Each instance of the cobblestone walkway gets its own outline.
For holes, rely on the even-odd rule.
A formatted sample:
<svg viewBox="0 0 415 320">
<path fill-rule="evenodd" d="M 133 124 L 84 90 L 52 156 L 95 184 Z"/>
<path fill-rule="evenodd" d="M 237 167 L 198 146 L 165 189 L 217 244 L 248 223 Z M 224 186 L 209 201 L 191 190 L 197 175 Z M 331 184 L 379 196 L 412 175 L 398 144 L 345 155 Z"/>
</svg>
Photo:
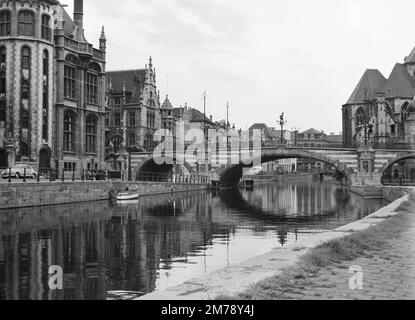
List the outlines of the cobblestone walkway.
<svg viewBox="0 0 415 320">
<path fill-rule="evenodd" d="M 285 292 L 282 299 L 294 299 L 355 300 L 411 300 L 415 299 L 415 211 L 413 214 L 407 213 L 402 213 L 405 217 L 402 227 L 402 232 L 394 239 L 388 240 L 384 250 L 375 252 L 371 252 L 371 257 L 362 257 L 355 260 L 346 262 L 320 270 L 316 278 L 309 279 L 311 283 L 302 288 L 297 288 L 291 292 Z M 363 272 L 363 289 L 359 290 L 351 290 L 349 287 L 349 280 L 354 275 L 348 272 L 351 266 L 359 266 Z"/>
</svg>

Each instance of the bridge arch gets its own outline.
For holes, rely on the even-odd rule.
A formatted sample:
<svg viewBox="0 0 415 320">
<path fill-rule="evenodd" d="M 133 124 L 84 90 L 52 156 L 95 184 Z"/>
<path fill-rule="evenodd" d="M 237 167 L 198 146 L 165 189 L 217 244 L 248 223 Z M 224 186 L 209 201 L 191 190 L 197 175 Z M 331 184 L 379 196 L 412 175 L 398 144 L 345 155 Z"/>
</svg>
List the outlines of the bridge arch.
<svg viewBox="0 0 415 320">
<path fill-rule="evenodd" d="M 284 159 L 297 158 L 314 160 L 328 164 L 334 167 L 346 181 L 350 181 L 351 170 L 345 165 L 326 156 L 316 153 L 298 150 L 289 150 L 279 149 L 277 150 L 263 150 L 261 156 L 252 157 L 243 162 L 248 163 L 248 162 L 255 163 L 265 163 L 277 160 Z M 219 171 L 220 181 L 222 185 L 230 186 L 238 183 L 243 175 L 243 169 L 251 166 L 241 163 L 226 166 Z"/>
<path fill-rule="evenodd" d="M 156 162 L 153 156 L 144 161 L 139 167 L 136 173 L 136 180 L 147 180 L 146 177 L 150 179 L 152 174 L 155 176 L 166 176 L 173 171 L 174 163 L 176 163 L 176 157 L 167 157 L 166 155 L 164 164 L 160 165 L 156 163 Z M 182 164 L 187 170 L 191 176 L 195 176 L 192 167 L 187 163 Z"/>
<path fill-rule="evenodd" d="M 380 172 L 382 176 L 382 183 L 387 185 L 386 176 L 389 172 L 390 176 L 390 182 L 394 179 L 398 179 L 399 182 L 402 177 L 402 172 L 399 172 L 399 168 L 398 171 L 398 175 L 396 178 L 394 172 L 392 172 L 392 170 L 395 164 L 398 164 L 404 161 L 411 160 L 415 161 L 415 153 L 407 153 L 390 160 L 389 162 L 384 165 Z M 411 172 L 409 173 L 409 177 L 410 183 L 415 183 L 415 168 L 411 168 Z"/>
</svg>

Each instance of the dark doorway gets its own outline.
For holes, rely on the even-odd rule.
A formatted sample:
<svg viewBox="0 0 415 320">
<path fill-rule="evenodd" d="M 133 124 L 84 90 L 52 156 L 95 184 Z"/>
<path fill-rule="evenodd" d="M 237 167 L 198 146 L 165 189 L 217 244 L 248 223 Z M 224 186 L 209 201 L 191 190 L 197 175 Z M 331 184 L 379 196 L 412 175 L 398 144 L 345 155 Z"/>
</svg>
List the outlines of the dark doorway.
<svg viewBox="0 0 415 320">
<path fill-rule="evenodd" d="M 8 159 L 7 152 L 5 150 L 1 150 L 0 148 L 0 169 L 2 169 L 3 167 L 3 169 L 8 167 Z"/>
<path fill-rule="evenodd" d="M 43 150 L 42 148 L 39 154 L 39 171 L 46 169 L 46 170 L 51 168 L 51 164 L 50 162 L 51 158 L 51 154 L 50 150 L 44 148 Z"/>
</svg>

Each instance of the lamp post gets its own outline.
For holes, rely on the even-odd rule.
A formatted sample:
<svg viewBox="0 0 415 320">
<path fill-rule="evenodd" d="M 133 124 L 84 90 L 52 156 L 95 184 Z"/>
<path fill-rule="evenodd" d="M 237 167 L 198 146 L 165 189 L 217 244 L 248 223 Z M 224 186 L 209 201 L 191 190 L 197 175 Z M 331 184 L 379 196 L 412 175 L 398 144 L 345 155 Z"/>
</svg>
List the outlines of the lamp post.
<svg viewBox="0 0 415 320">
<path fill-rule="evenodd" d="M 287 123 L 287 121 L 285 119 L 285 113 L 283 112 L 280 116 L 279 120 L 279 124 L 281 128 L 281 144 L 284 144 L 284 127 Z"/>
<path fill-rule="evenodd" d="M 229 109 L 230 105 L 228 101 L 226 106 L 227 108 L 227 117 L 226 130 L 228 134 L 229 131 Z"/>
<path fill-rule="evenodd" d="M 206 101 L 207 97 L 206 90 L 203 94 L 204 106 L 204 146 L 205 158 L 205 162 L 204 167 L 205 165 L 205 170 L 207 173 L 208 168 L 207 153 L 207 142 L 206 125 Z"/>
</svg>

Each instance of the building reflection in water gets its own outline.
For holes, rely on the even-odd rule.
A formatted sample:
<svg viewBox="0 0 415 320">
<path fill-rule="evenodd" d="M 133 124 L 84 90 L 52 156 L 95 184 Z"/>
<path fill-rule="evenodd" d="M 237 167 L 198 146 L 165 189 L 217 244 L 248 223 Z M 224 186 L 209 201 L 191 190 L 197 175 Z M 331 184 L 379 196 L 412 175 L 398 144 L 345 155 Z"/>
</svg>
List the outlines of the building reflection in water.
<svg viewBox="0 0 415 320">
<path fill-rule="evenodd" d="M 281 185 L 263 186 L 253 191 L 228 190 L 215 195 L 208 193 L 192 193 L 170 196 L 141 198 L 139 203 L 125 206 L 113 205 L 104 202 L 18 210 L 0 212 L 0 299 L 16 300 L 21 299 L 42 300 L 63 299 L 106 299 L 108 291 L 116 290 L 150 292 L 233 263 L 244 260 L 250 255 L 264 253 L 278 245 L 285 245 L 287 241 L 295 241 L 300 236 L 325 229 L 331 229 L 360 218 L 373 212 L 385 204 L 381 201 L 366 201 L 350 194 L 347 189 L 324 183 L 302 183 Z M 48 270 L 50 265 L 61 265 L 64 272 L 64 290 L 50 291 Z"/>
</svg>

